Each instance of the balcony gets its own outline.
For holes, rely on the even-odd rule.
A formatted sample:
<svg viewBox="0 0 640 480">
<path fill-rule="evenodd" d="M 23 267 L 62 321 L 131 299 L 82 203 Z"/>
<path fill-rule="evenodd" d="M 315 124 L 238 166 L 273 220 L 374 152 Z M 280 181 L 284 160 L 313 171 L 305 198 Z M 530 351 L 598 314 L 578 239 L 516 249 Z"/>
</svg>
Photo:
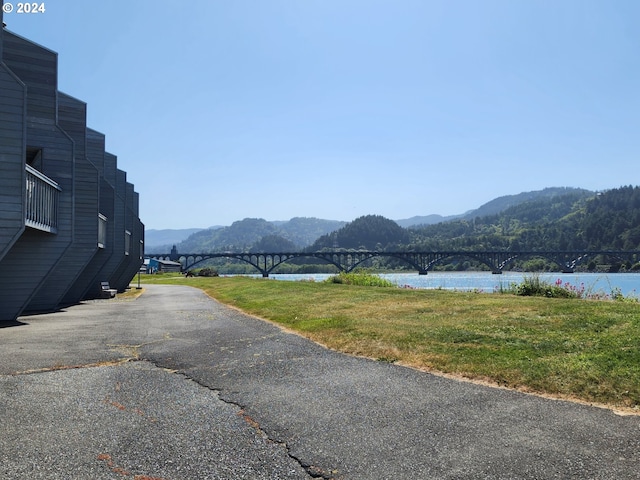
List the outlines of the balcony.
<svg viewBox="0 0 640 480">
<path fill-rule="evenodd" d="M 40 172 L 26 164 L 26 190 L 25 213 L 25 225 L 31 228 L 50 233 L 57 233 L 58 221 L 58 197 L 61 190 L 57 183 L 50 179 Z"/>
</svg>

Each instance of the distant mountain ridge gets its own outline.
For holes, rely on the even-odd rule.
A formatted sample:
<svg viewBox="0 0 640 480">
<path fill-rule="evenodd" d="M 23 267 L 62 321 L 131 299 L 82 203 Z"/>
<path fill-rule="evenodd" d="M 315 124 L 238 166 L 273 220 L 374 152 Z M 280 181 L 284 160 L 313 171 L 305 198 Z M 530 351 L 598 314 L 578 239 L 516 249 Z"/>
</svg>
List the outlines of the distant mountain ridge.
<svg viewBox="0 0 640 480">
<path fill-rule="evenodd" d="M 311 245 L 321 237 L 336 231 L 349 223 L 344 221 L 328 220 L 309 217 L 295 217 L 287 221 L 268 221 L 263 219 L 249 218 L 237 221 L 227 227 L 216 226 L 205 229 L 183 229 L 149 230 L 145 231 L 145 252 L 150 253 L 169 252 L 173 245 L 177 246 L 179 252 L 211 252 L 215 251 L 263 249 L 268 245 L 273 249 L 288 250 L 292 248 L 305 248 Z M 499 197 L 486 203 L 478 208 L 459 215 L 445 216 L 434 214 L 409 218 L 395 221 L 400 227 L 405 228 L 436 224 L 458 220 L 470 220 L 474 218 L 496 215 L 512 207 L 528 202 L 551 198 L 572 193 L 595 193 L 584 189 L 565 187 L 550 187 L 540 190 Z"/>
<path fill-rule="evenodd" d="M 269 245 L 273 248 L 284 250 L 301 249 L 311 244 L 321 236 L 344 226 L 347 222 L 304 217 L 295 217 L 288 221 L 282 222 L 270 222 L 264 219 L 248 218 L 234 222 L 231 226 L 222 228 L 201 230 L 192 234 L 176 245 L 179 252 L 208 252 L 234 250 L 250 250 L 264 239 L 269 239 L 264 245 Z"/>
<path fill-rule="evenodd" d="M 406 219 L 395 221 L 399 225 L 405 228 L 421 225 L 429 225 L 461 219 L 466 220 L 470 220 L 474 218 L 498 214 L 506 210 L 511 207 L 527 202 L 554 197 L 571 193 L 596 193 L 584 189 L 568 187 L 550 187 L 537 191 L 523 192 L 518 194 L 502 196 L 488 202 L 477 208 L 462 214 L 449 216 L 443 216 L 435 214 L 424 216 L 416 216 Z"/>
<path fill-rule="evenodd" d="M 406 247 L 420 251 L 431 251 L 477 249 L 488 251 L 547 251 L 568 252 L 620 251 L 631 253 L 640 252 L 640 187 L 625 186 L 597 192 L 577 189 L 555 192 L 551 190 L 548 197 L 539 197 L 511 206 L 496 214 L 491 214 L 437 224 L 412 227 L 412 242 Z M 620 257 L 590 254 L 586 269 L 594 270 L 598 264 L 605 271 L 640 270 L 640 262 L 630 257 L 622 261 Z M 549 259 L 544 260 L 539 258 L 524 262 L 530 264 L 519 266 L 527 271 L 538 271 L 551 268 Z"/>
<path fill-rule="evenodd" d="M 148 252 L 150 248 L 156 251 L 169 251 L 171 247 L 187 238 L 194 233 L 203 230 L 202 228 L 189 228 L 187 229 L 160 229 L 162 230 L 148 229 L 145 230 L 145 246 Z"/>
<path fill-rule="evenodd" d="M 545 199 L 549 199 L 560 196 L 566 195 L 571 193 L 578 194 L 594 194 L 596 193 L 582 188 L 559 187 L 550 187 L 537 191 L 523 192 L 519 194 L 513 195 L 502 196 L 488 202 L 478 208 L 460 216 L 463 219 L 470 220 L 477 217 L 481 217 L 498 214 L 512 207 L 528 202 Z"/>
<path fill-rule="evenodd" d="M 400 227 L 406 228 L 418 225 L 428 225 L 435 224 L 447 221 L 456 219 L 461 217 L 461 215 L 447 216 L 446 217 L 438 214 L 432 214 L 425 216 L 416 216 L 406 219 L 396 220 L 396 222 Z"/>
</svg>

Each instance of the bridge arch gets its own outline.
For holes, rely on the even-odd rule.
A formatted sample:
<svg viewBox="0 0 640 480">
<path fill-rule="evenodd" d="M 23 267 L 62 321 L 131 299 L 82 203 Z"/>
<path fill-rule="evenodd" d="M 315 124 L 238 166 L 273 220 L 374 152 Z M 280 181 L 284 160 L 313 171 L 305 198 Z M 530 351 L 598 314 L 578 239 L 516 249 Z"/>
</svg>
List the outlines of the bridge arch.
<svg viewBox="0 0 640 480">
<path fill-rule="evenodd" d="M 442 256 L 438 256 L 429 262 L 427 270 L 430 270 L 438 264 L 444 263 L 447 261 L 458 259 L 470 259 L 476 261 L 481 264 L 487 266 L 492 273 L 502 273 L 501 269 L 495 265 L 495 260 L 487 256 L 481 254 L 476 254 L 469 252 L 444 252 Z"/>
<path fill-rule="evenodd" d="M 542 258 L 557 265 L 563 273 L 573 273 L 576 265 L 588 255 L 578 255 L 577 258 L 575 253 L 561 252 L 520 252 L 512 255 L 500 262 L 499 266 L 500 270 L 503 270 L 516 260 L 530 258 Z"/>
<path fill-rule="evenodd" d="M 259 263 L 259 257 L 255 256 L 230 254 L 228 255 L 222 254 L 213 256 L 207 255 L 192 257 L 194 256 L 186 257 L 188 258 L 183 257 L 180 258 L 184 271 L 188 271 L 214 258 L 232 258 L 247 263 L 257 269 L 264 277 L 268 276 L 269 271 L 261 267 Z M 189 263 L 188 259 L 192 259 L 193 261 Z M 185 258 L 185 264 L 181 261 Z"/>
<path fill-rule="evenodd" d="M 301 258 L 305 257 L 312 258 L 317 258 L 335 266 L 341 271 L 345 271 L 345 267 L 340 263 L 340 259 L 333 255 L 297 252 L 293 253 L 231 253 L 227 253 L 205 254 L 196 256 L 192 255 L 180 255 L 179 260 L 183 265 L 183 269 L 187 271 L 209 260 L 216 258 L 227 258 L 239 260 L 252 266 L 261 273 L 263 277 L 268 277 L 270 273 L 283 263 L 294 258 Z"/>
</svg>

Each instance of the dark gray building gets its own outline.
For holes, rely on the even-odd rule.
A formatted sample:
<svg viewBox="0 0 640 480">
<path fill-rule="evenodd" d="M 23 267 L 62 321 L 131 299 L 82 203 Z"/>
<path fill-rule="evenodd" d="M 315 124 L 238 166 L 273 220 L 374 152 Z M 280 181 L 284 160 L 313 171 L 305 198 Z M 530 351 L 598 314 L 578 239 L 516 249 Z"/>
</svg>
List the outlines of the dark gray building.
<svg viewBox="0 0 640 480">
<path fill-rule="evenodd" d="M 111 287 L 123 292 L 143 262 L 144 227 L 139 218 L 138 194 L 127 180 L 125 172 L 117 168 L 117 157 L 105 151 L 105 136 L 86 127 L 86 103 L 57 90 L 57 53 L 7 30 L 4 26 L 0 32 L 0 321 L 10 321 L 25 313 L 49 311 L 86 299 L 100 297 L 102 282 L 109 282 Z"/>
</svg>

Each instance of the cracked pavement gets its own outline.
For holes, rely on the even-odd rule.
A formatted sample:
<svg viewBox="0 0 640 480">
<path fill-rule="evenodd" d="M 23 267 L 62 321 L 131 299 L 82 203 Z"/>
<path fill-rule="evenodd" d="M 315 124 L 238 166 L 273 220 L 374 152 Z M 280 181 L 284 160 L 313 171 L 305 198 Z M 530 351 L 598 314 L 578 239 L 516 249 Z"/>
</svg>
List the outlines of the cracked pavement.
<svg viewBox="0 0 640 480">
<path fill-rule="evenodd" d="M 0 331 L 0 478 L 173 480 L 178 479 L 281 479 L 322 478 L 350 479 L 569 478 L 609 479 L 640 478 L 640 416 L 619 416 L 609 410 L 453 380 L 390 364 L 339 354 L 216 302 L 190 286 L 153 286 L 137 299 L 92 301 L 51 314 L 23 317 Z"/>
</svg>

